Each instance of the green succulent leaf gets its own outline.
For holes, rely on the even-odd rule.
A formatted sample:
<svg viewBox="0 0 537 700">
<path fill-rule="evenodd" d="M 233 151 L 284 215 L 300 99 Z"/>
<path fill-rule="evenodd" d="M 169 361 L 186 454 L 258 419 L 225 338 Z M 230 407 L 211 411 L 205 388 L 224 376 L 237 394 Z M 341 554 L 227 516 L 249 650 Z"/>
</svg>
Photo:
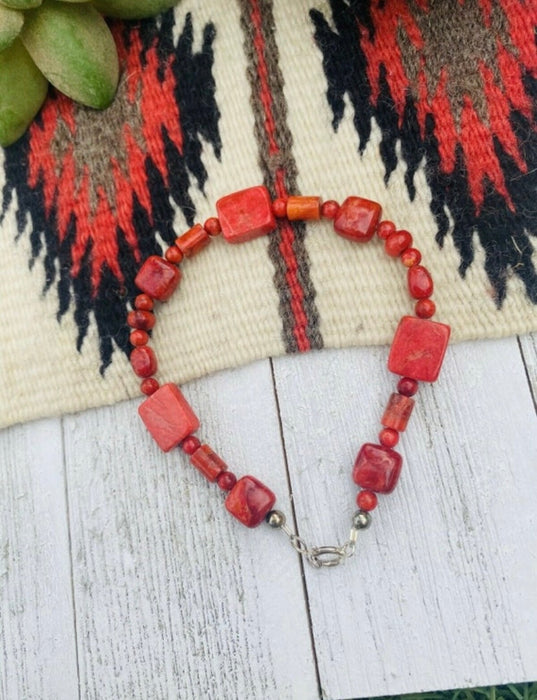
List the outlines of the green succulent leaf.
<svg viewBox="0 0 537 700">
<path fill-rule="evenodd" d="M 10 9 L 0 5 L 0 53 L 9 46 L 19 34 L 24 24 L 24 14 L 16 10 Z"/>
<path fill-rule="evenodd" d="M 106 16 L 128 19 L 138 19 L 153 16 L 177 4 L 177 0 L 93 0 L 92 3 L 100 12 Z"/>
<path fill-rule="evenodd" d="M 30 9 L 35 8 L 41 5 L 42 0 L 0 0 L 0 4 L 6 7 L 14 9 L 22 10 L 26 10 Z"/>
<path fill-rule="evenodd" d="M 117 87 L 119 75 L 119 65 L 116 47 L 111 33 L 106 23 L 97 10 L 88 3 L 76 4 L 51 0 L 45 0 L 40 7 L 27 13 L 25 24 L 20 36 L 26 48 L 36 64 L 49 81 L 59 90 L 80 103 L 98 109 L 105 109 L 113 100 Z"/>
<path fill-rule="evenodd" d="M 44 102 L 48 89 L 48 83 L 46 79 L 38 69 L 19 39 L 15 39 L 11 45 L 0 54 L 0 145 L 7 146 L 13 143 L 24 133 Z"/>
</svg>

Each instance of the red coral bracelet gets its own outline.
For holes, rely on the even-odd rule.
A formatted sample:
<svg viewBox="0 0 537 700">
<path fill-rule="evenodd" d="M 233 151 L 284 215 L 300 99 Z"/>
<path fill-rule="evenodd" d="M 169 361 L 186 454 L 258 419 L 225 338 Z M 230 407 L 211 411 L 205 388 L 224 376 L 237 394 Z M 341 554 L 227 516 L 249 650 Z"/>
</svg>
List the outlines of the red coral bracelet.
<svg viewBox="0 0 537 700">
<path fill-rule="evenodd" d="M 144 262 L 134 280 L 140 291 L 128 316 L 128 325 L 132 328 L 130 339 L 133 348 L 130 359 L 134 372 L 142 379 L 141 390 L 147 397 L 139 407 L 140 416 L 160 448 L 166 452 L 179 445 L 202 475 L 226 492 L 225 507 L 235 518 L 248 527 L 255 527 L 265 520 L 271 527 L 281 529 L 287 534 L 294 548 L 315 567 L 335 566 L 353 554 L 359 530 L 367 528 L 371 521 L 371 512 L 377 505 L 377 494 L 389 494 L 395 489 L 401 471 L 402 457 L 394 449 L 410 418 L 419 381 L 434 382 L 438 377 L 450 335 L 450 326 L 430 320 L 436 309 L 432 300 L 433 282 L 430 273 L 421 263 L 421 252 L 412 246 L 411 233 L 397 229 L 391 221 L 380 221 L 381 208 L 378 203 L 360 197 L 350 196 L 340 205 L 332 200 L 321 203 L 320 197 L 298 196 L 272 200 L 266 186 L 257 186 L 222 197 L 216 204 L 218 218 L 209 218 L 203 225 L 197 224 L 182 235 L 166 251 L 164 257 L 153 255 Z M 352 471 L 352 479 L 361 489 L 355 497 L 359 510 L 354 514 L 349 539 L 344 545 L 310 547 L 287 527 L 284 513 L 273 509 L 276 497 L 269 488 L 253 476 L 236 477 L 208 444 L 202 444 L 194 434 L 199 428 L 199 420 L 178 387 L 172 383 L 161 385 L 154 377 L 158 366 L 154 350 L 148 345 L 149 333 L 155 324 L 154 303 L 168 300 L 180 282 L 181 274 L 178 266 L 183 260 L 198 253 L 220 234 L 230 243 L 242 243 L 272 232 L 276 227 L 276 219 L 301 220 L 318 220 L 322 217 L 331 219 L 336 233 L 352 241 L 367 242 L 377 233 L 388 255 L 399 258 L 407 270 L 407 282 L 410 295 L 415 301 L 415 316 L 405 316 L 400 320 L 389 352 L 388 369 L 401 377 L 382 417 L 378 443 L 365 443 L 360 449 Z"/>
</svg>

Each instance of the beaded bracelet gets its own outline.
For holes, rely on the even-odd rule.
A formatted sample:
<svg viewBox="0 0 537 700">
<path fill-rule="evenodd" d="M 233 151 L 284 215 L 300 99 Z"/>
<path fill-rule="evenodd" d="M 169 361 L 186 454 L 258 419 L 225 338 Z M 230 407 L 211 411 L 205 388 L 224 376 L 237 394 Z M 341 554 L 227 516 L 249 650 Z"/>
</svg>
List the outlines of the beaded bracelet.
<svg viewBox="0 0 537 700">
<path fill-rule="evenodd" d="M 380 221 L 381 208 L 378 203 L 360 197 L 350 196 L 340 205 L 332 200 L 321 203 L 320 197 L 294 196 L 272 200 L 266 186 L 256 186 L 223 197 L 216 204 L 218 217 L 209 218 L 203 225 L 197 224 L 175 240 L 162 257 L 153 254 L 144 262 L 134 280 L 141 294 L 135 298 L 133 310 L 128 313 L 128 324 L 132 329 L 130 341 L 134 347 L 129 359 L 136 375 L 142 379 L 141 390 L 147 397 L 138 409 L 143 421 L 160 448 L 166 452 L 179 445 L 203 476 L 226 492 L 225 506 L 230 513 L 245 526 L 253 528 L 265 520 L 272 527 L 284 531 L 294 548 L 315 568 L 336 566 L 354 553 L 358 532 L 368 527 L 378 500 L 377 494 L 389 494 L 395 489 L 401 471 L 402 457 L 394 449 L 410 418 L 419 381 L 434 382 L 438 377 L 450 335 L 450 326 L 430 320 L 436 309 L 432 300 L 433 282 L 429 272 L 421 263 L 421 253 L 413 247 L 411 233 L 399 229 L 390 221 Z M 154 376 L 157 371 L 157 359 L 149 344 L 149 332 L 155 324 L 154 303 L 168 300 L 178 285 L 181 277 L 179 265 L 183 260 L 198 253 L 220 234 L 230 243 L 242 243 L 269 233 L 276 228 L 277 219 L 298 220 L 318 220 L 322 217 L 331 220 L 337 234 L 356 242 L 368 242 L 376 232 L 389 256 L 399 258 L 407 270 L 409 296 L 416 300 L 414 316 L 403 316 L 398 325 L 389 352 L 388 369 L 401 377 L 381 419 L 379 444 L 365 443 L 359 450 L 352 472 L 353 481 L 360 487 L 356 500 L 359 509 L 353 516 L 349 539 L 344 545 L 310 547 L 287 527 L 284 513 L 273 509 L 276 497 L 269 488 L 253 476 L 236 477 L 216 453 L 194 435 L 201 424 L 178 387 L 173 382 L 160 385 Z"/>
</svg>

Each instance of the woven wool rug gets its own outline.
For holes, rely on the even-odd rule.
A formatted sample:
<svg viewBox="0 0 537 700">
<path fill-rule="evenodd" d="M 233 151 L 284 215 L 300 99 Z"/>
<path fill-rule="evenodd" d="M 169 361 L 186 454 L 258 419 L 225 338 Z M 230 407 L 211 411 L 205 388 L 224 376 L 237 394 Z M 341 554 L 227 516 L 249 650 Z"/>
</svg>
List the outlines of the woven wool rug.
<svg viewBox="0 0 537 700">
<path fill-rule="evenodd" d="M 434 278 L 438 320 L 452 324 L 454 340 L 503 336 L 537 329 L 537 279 L 532 242 L 536 232 L 537 135 L 535 117 L 537 89 L 537 2 L 516 0 L 238 0 L 181 0 L 176 10 L 140 23 L 112 25 L 124 67 L 117 99 L 105 113 L 84 109 L 53 91 L 31 129 L 17 144 L 0 152 L 0 290 L 4 323 L 0 364 L 4 398 L 0 410 L 0 425 L 101 405 L 137 395 L 137 383 L 128 365 L 129 343 L 125 317 L 136 292 L 132 281 L 144 258 L 164 248 L 191 225 L 215 214 L 214 201 L 232 191 L 264 182 L 273 194 L 300 193 L 338 199 L 353 193 L 382 202 L 385 216 L 410 231 Z M 314 349 L 390 342 L 398 318 L 411 310 L 402 265 L 386 257 L 380 244 L 355 245 L 331 233 L 329 223 L 296 224 L 243 246 L 230 247 L 218 240 L 185 266 L 180 291 L 160 309 L 153 337 L 163 379 L 179 382 L 259 358 Z"/>
</svg>

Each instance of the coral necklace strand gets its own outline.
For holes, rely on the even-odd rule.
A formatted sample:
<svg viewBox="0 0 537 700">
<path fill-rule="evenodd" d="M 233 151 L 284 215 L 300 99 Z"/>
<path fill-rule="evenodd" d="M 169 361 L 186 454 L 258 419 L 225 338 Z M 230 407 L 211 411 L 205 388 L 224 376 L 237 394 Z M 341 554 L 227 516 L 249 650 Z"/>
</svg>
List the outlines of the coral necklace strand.
<svg viewBox="0 0 537 700">
<path fill-rule="evenodd" d="M 399 229 L 390 221 L 380 221 L 381 208 L 378 203 L 359 197 L 349 197 L 340 205 L 334 201 L 321 202 L 319 197 L 293 196 L 272 201 L 267 187 L 257 186 L 222 197 L 216 204 L 218 218 L 209 218 L 203 225 L 197 224 L 182 235 L 166 251 L 164 257 L 153 255 L 144 262 L 134 280 L 140 291 L 128 316 L 133 348 L 130 359 L 134 372 L 142 379 L 141 390 L 147 397 L 139 407 L 140 416 L 160 448 L 166 452 L 179 445 L 202 475 L 226 492 L 225 506 L 234 517 L 247 527 L 255 527 L 265 520 L 271 527 L 281 529 L 287 534 L 294 548 L 315 567 L 335 566 L 354 553 L 358 531 L 369 526 L 372 511 L 377 505 L 377 494 L 390 494 L 398 482 L 403 458 L 394 449 L 411 416 L 419 381 L 432 382 L 437 380 L 450 335 L 450 326 L 430 320 L 436 310 L 432 300 L 433 282 L 429 271 L 421 265 L 421 254 L 412 244 L 411 233 Z M 401 377 L 382 417 L 378 444 L 366 443 L 360 449 L 352 471 L 352 479 L 360 488 L 356 500 L 359 509 L 353 517 L 349 540 L 341 546 L 310 547 L 286 525 L 284 513 L 273 509 L 276 498 L 270 489 L 253 476 L 236 477 L 216 453 L 194 435 L 201 424 L 178 387 L 173 382 L 160 385 L 154 376 L 157 371 L 156 355 L 148 344 L 150 331 L 155 324 L 154 303 L 168 300 L 178 285 L 181 277 L 179 265 L 183 260 L 198 253 L 220 234 L 230 243 L 242 243 L 269 233 L 276 228 L 277 219 L 300 220 L 318 220 L 322 217 L 332 220 L 336 233 L 355 242 L 368 242 L 376 232 L 389 256 L 400 259 L 407 270 L 408 291 L 415 302 L 415 316 L 404 316 L 399 323 L 389 352 L 388 369 Z"/>
</svg>

